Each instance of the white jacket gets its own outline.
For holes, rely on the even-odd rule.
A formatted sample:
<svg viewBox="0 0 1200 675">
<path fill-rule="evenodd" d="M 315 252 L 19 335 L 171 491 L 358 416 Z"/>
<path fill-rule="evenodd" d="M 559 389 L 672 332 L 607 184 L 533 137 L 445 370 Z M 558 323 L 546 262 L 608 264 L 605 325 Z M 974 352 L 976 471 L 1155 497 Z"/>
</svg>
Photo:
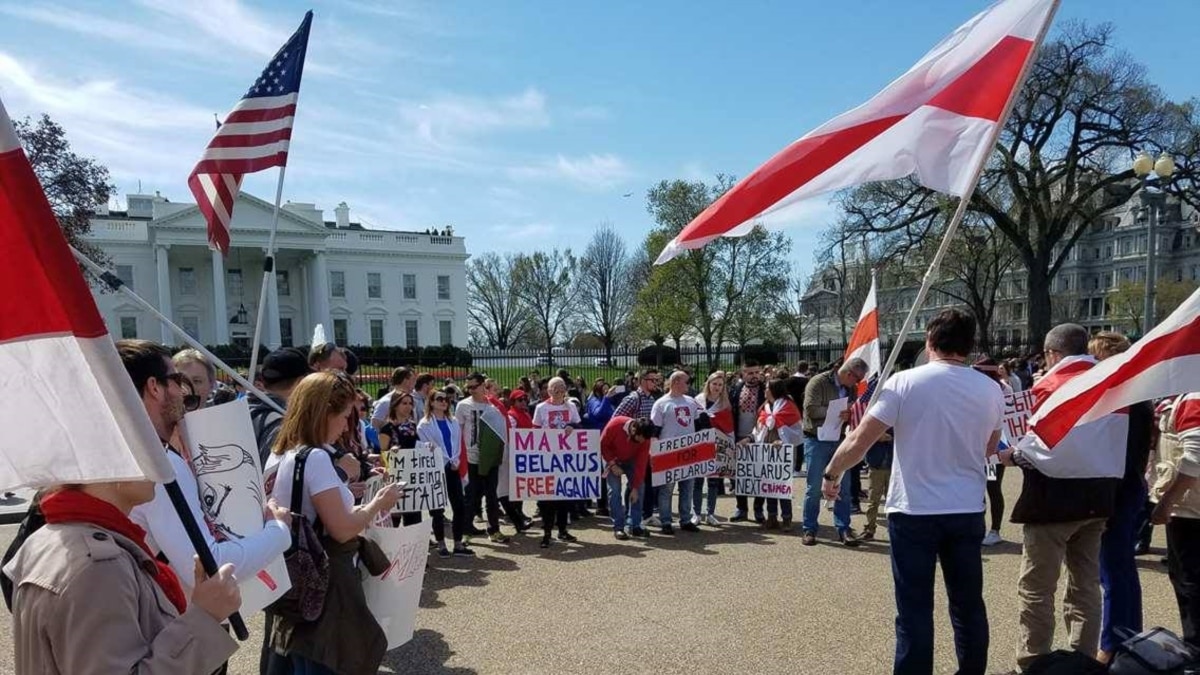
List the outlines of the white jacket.
<svg viewBox="0 0 1200 675">
<path fill-rule="evenodd" d="M 457 469 L 460 460 L 462 429 L 458 421 L 451 417 L 446 420 L 450 426 L 451 438 L 451 448 L 446 447 L 440 428 L 434 420 L 429 418 L 423 418 L 417 425 L 418 440 L 431 443 L 443 450 L 447 465 Z"/>
</svg>

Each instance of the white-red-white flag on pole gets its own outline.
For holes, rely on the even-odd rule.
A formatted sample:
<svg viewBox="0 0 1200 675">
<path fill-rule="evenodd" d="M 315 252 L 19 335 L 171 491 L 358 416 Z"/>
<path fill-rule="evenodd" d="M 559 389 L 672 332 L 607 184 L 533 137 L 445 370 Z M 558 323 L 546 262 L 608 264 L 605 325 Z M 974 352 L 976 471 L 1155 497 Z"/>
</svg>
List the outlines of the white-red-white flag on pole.
<svg viewBox="0 0 1200 675">
<path fill-rule="evenodd" d="M 926 54 L 915 66 L 866 103 L 831 120 L 796 141 L 751 173 L 692 221 L 665 248 L 655 263 L 661 264 L 689 249 L 700 248 L 717 237 L 746 235 L 755 223 L 786 222 L 796 204 L 815 196 L 869 182 L 902 178 L 914 174 L 923 186 L 960 197 L 970 188 L 975 169 L 992 149 L 987 139 L 1002 116 L 1027 60 L 1052 13 L 1056 0 L 1002 0 L 970 20 Z"/>
<path fill-rule="evenodd" d="M 1122 354 L 1109 358 L 1055 390 L 1030 418 L 1030 431 L 1051 451 L 1075 428 L 1136 403 L 1200 390 L 1200 290 L 1197 290 L 1165 320 Z"/>
<path fill-rule="evenodd" d="M 166 454 L 126 371 L 35 174 L 15 134 L 6 112 L 0 101 L 0 286 L 6 290 L 0 294 L 0 404 L 0 489 L 60 484 L 147 479 L 162 482 L 175 479 Z"/>
<path fill-rule="evenodd" d="M 850 426 L 855 429 L 863 416 L 874 387 L 883 365 L 881 354 L 879 322 L 878 320 L 876 280 L 873 274 L 871 285 L 859 317 L 850 338 L 844 357 L 844 362 L 856 357 L 863 359 L 868 364 L 868 372 L 858 386 L 857 399 L 850 407 Z"/>
</svg>

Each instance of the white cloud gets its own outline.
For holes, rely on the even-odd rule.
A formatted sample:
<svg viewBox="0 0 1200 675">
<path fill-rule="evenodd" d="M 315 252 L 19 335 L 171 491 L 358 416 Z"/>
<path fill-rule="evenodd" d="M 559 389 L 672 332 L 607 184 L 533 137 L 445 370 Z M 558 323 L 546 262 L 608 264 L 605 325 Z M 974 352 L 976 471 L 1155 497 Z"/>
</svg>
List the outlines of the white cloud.
<svg viewBox="0 0 1200 675">
<path fill-rule="evenodd" d="M 513 180 L 559 180 L 575 184 L 584 188 L 600 190 L 607 189 L 620 185 L 633 177 L 633 172 L 623 159 L 613 154 L 591 154 L 584 157 L 572 158 L 561 155 L 532 166 L 514 167 L 507 172 Z"/>
<path fill-rule="evenodd" d="M 174 39 L 161 33 L 142 29 L 136 23 L 111 19 L 107 17 L 53 4 L 23 5 L 10 5 L 0 5 L 0 13 L 13 17 L 90 37 L 94 37 L 147 49 L 187 52 L 194 51 L 188 42 Z"/>
<path fill-rule="evenodd" d="M 445 96 L 421 103 L 409 103 L 401 106 L 401 118 L 416 134 L 419 139 L 434 146 L 441 147 L 452 145 L 469 137 L 503 130 L 544 128 L 550 124 L 545 95 L 532 86 L 517 96 L 487 98 L 460 96 Z"/>
</svg>

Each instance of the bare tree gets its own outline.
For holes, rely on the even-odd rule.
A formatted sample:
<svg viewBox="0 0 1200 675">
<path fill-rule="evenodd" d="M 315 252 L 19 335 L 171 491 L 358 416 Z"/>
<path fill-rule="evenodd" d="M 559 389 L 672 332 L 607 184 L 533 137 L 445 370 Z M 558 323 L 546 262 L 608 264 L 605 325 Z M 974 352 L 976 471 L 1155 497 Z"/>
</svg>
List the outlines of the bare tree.
<svg viewBox="0 0 1200 675">
<path fill-rule="evenodd" d="M 552 350 L 562 331 L 573 318 L 577 310 L 576 303 L 578 288 L 575 277 L 577 270 L 577 261 L 569 249 L 561 250 L 555 249 L 548 253 L 539 251 L 531 254 L 522 254 L 515 260 L 513 277 L 517 295 L 525 312 L 529 314 L 548 352 Z"/>
<path fill-rule="evenodd" d="M 785 291 L 776 295 L 774 299 L 773 314 L 777 325 L 787 331 L 795 341 L 798 347 L 803 345 L 811 327 L 809 322 L 809 318 L 805 311 L 803 300 L 808 289 L 809 281 L 802 274 L 798 273 L 789 280 Z"/>
<path fill-rule="evenodd" d="M 473 258 L 467 266 L 468 313 L 477 335 L 487 346 L 505 350 L 516 345 L 528 330 L 528 320 L 522 309 L 515 279 L 517 258 L 511 254 L 502 256 L 492 251 Z"/>
<path fill-rule="evenodd" d="M 585 329 L 599 337 L 603 344 L 606 357 L 611 360 L 613 347 L 620 335 L 627 327 L 636 298 L 636 288 L 631 260 L 621 237 L 608 222 L 597 229 L 579 261 L 579 272 L 578 279 L 581 323 Z"/>
</svg>

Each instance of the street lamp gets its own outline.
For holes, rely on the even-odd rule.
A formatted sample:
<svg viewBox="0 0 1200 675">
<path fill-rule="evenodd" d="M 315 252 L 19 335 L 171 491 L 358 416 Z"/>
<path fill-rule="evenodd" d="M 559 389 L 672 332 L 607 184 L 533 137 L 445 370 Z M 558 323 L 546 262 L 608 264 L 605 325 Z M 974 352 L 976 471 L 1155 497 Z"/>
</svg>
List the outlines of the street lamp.
<svg viewBox="0 0 1200 675">
<path fill-rule="evenodd" d="M 1147 226 L 1148 242 L 1147 247 L 1146 282 L 1144 300 L 1144 326 L 1143 335 L 1151 329 L 1155 322 L 1156 242 L 1156 225 L 1165 203 L 1166 195 L 1161 186 L 1169 181 L 1175 170 L 1175 161 L 1165 152 L 1155 161 L 1143 150 L 1134 160 L 1132 168 L 1142 187 L 1140 195 L 1142 206 L 1148 210 Z M 1149 178 L 1152 171 L 1155 175 L 1155 179 Z"/>
</svg>

